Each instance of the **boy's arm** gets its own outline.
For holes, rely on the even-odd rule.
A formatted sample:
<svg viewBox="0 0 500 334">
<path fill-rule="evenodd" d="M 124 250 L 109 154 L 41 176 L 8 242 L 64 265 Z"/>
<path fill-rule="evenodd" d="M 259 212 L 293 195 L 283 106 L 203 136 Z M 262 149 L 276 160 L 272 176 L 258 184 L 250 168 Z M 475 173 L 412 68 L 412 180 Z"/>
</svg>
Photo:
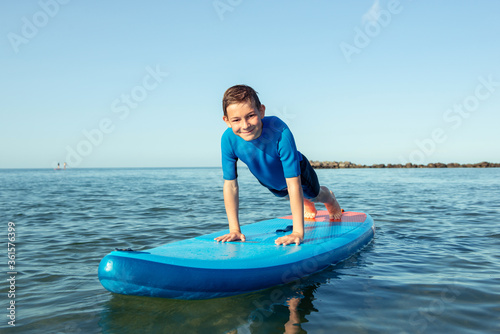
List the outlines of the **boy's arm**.
<svg viewBox="0 0 500 334">
<path fill-rule="evenodd" d="M 229 226 L 230 233 L 216 238 L 213 240 L 224 242 L 240 240 L 244 242 L 246 237 L 241 233 L 238 214 L 239 210 L 239 194 L 237 178 L 233 180 L 225 180 L 224 183 L 223 190 L 224 200 L 226 212 L 228 218 Z"/>
<path fill-rule="evenodd" d="M 298 245 L 303 241 L 304 237 L 304 205 L 302 187 L 300 177 L 299 175 L 298 177 L 286 178 L 290 202 L 291 209 L 293 218 L 293 230 L 292 234 L 281 237 L 276 239 L 275 243 L 279 245 L 281 244 L 286 245 L 294 243 Z"/>
</svg>

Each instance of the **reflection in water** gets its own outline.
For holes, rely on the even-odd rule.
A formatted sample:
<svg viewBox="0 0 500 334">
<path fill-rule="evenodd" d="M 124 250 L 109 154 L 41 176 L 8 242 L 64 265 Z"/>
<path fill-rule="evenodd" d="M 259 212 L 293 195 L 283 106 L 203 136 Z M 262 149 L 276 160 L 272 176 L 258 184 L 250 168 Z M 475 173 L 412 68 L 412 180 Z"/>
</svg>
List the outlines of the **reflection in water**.
<svg viewBox="0 0 500 334">
<path fill-rule="evenodd" d="M 210 300 L 190 301 L 145 297 L 127 296 L 113 294 L 110 300 L 104 305 L 99 324 L 103 333 L 135 333 L 139 331 L 151 333 L 229 333 L 233 334 L 258 333 L 307 333 L 301 328 L 301 324 L 309 321 L 305 318 L 312 312 L 317 312 L 313 305 L 314 293 L 319 286 L 337 275 L 331 270 L 325 275 L 313 275 L 313 279 L 308 278 L 254 293 L 238 296 Z"/>
<path fill-rule="evenodd" d="M 301 324 L 307 322 L 306 316 L 313 312 L 317 312 L 312 303 L 314 299 L 314 293 L 320 284 L 316 283 L 307 286 L 302 282 L 298 281 L 290 286 L 283 286 L 274 288 L 267 292 L 268 304 L 266 308 L 258 307 L 249 314 L 247 320 L 241 324 L 235 329 L 227 332 L 233 334 L 260 333 L 288 333 L 292 334 L 299 333 L 308 333 L 302 329 Z M 283 291 L 282 300 L 272 300 L 273 293 L 277 297 Z M 262 306 L 260 299 L 253 302 L 254 306 Z M 286 294 L 283 289 L 287 290 Z"/>
<path fill-rule="evenodd" d="M 285 333 L 299 333 L 303 330 L 302 329 L 300 325 L 301 321 L 300 315 L 298 309 L 299 304 L 301 299 L 297 297 L 294 297 L 287 301 L 288 306 L 290 313 L 289 321 L 284 325 L 285 329 Z"/>
<path fill-rule="evenodd" d="M 322 285 L 336 285 L 341 283 L 342 273 L 344 269 L 353 274 L 352 269 L 366 266 L 362 251 L 343 262 L 328 268 L 321 272 L 291 283 L 244 295 L 216 299 L 191 301 L 110 294 L 110 300 L 104 304 L 99 324 L 103 333 L 135 333 L 139 332 L 154 333 L 222 333 L 241 334 L 264 333 L 308 333 L 302 327 L 304 323 L 309 323 L 311 314 L 319 311 L 313 304 L 317 289 Z M 373 244 L 369 244 L 365 251 L 369 251 Z"/>
</svg>

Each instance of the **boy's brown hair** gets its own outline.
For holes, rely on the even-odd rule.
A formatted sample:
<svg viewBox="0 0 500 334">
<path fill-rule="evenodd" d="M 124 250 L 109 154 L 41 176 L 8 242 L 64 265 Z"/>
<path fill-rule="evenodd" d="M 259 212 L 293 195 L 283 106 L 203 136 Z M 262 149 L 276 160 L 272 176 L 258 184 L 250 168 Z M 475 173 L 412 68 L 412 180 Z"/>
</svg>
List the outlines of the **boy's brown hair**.
<svg viewBox="0 0 500 334">
<path fill-rule="evenodd" d="M 236 104 L 245 102 L 249 102 L 258 109 L 255 111 L 260 111 L 261 103 L 257 95 L 257 92 L 252 88 L 248 86 L 244 85 L 236 85 L 226 90 L 224 94 L 222 104 L 223 102 L 223 108 L 224 116 L 228 117 L 227 116 L 227 107 L 232 104 Z"/>
</svg>

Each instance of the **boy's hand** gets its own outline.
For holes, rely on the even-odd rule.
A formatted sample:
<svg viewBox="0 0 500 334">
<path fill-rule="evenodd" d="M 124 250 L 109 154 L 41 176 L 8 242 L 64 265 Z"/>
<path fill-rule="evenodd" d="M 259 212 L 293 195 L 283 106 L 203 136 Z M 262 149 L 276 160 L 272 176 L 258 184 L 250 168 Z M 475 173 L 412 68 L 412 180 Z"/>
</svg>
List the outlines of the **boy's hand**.
<svg viewBox="0 0 500 334">
<path fill-rule="evenodd" d="M 300 244 L 303 240 L 303 236 L 296 232 L 293 232 L 293 233 L 279 238 L 275 240 L 275 243 L 278 245 L 287 245 L 295 243 L 296 245 L 300 245 Z"/>
<path fill-rule="evenodd" d="M 244 234 L 243 234 L 240 232 L 232 232 L 219 237 L 218 237 L 213 240 L 216 240 L 218 242 L 227 242 L 241 240 L 243 243 L 246 240 Z"/>
</svg>

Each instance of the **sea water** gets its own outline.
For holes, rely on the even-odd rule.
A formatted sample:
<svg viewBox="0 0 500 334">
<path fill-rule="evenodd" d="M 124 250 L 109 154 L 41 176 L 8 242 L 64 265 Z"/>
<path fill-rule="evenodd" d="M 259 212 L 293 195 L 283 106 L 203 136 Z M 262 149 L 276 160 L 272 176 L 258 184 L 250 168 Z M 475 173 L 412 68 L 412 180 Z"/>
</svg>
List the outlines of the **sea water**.
<svg viewBox="0 0 500 334">
<path fill-rule="evenodd" d="M 222 174 L 219 168 L 166 168 L 155 169 L 0 170 L 0 255 L 2 259 L 0 310 L 0 332 L 28 333 L 241 333 L 499 333 L 500 326 L 500 169 L 365 169 L 317 170 L 320 182 L 332 188 L 344 210 L 362 211 L 371 214 L 376 224 L 376 235 L 372 243 L 347 260 L 299 281 L 250 294 L 213 300 L 189 301 L 119 295 L 108 292 L 98 283 L 97 270 L 101 258 L 117 247 L 142 250 L 227 228 L 222 192 Z M 240 168 L 240 219 L 242 224 L 288 215 L 291 208 L 286 200 L 276 198 L 259 184 L 247 170 Z"/>
</svg>

